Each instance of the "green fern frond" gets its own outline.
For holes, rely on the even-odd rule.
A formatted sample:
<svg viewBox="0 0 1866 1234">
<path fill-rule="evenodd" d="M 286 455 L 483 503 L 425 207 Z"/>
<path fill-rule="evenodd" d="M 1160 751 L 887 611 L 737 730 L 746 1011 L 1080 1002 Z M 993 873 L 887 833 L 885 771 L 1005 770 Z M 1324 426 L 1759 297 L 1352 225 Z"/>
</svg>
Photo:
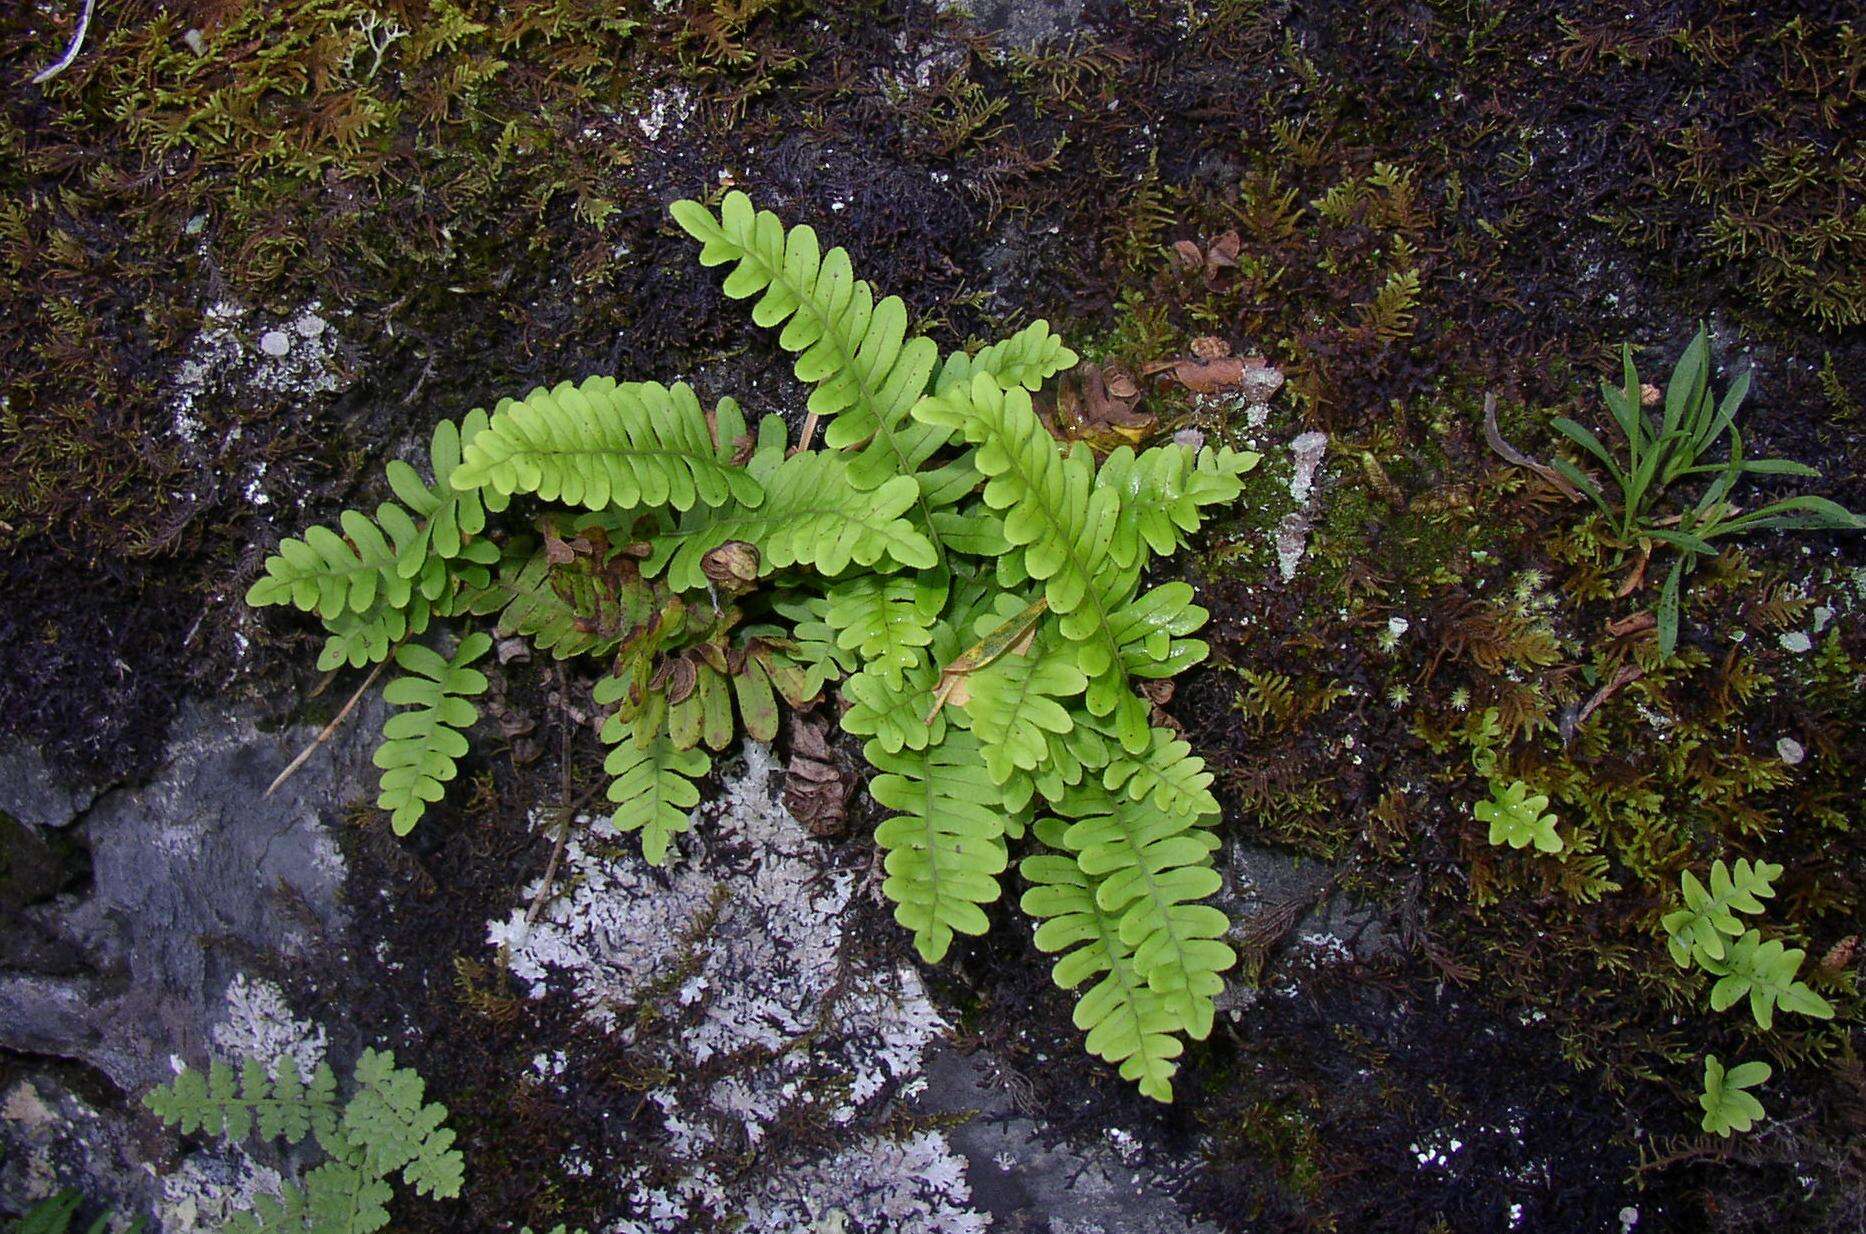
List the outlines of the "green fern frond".
<svg viewBox="0 0 1866 1234">
<path fill-rule="evenodd" d="M 851 484 L 848 461 L 840 455 L 809 452 L 790 456 L 765 479 L 763 500 L 755 508 L 735 504 L 690 512 L 673 530 L 650 536 L 651 552 L 642 568 L 651 577 L 666 569 L 668 584 L 677 590 L 700 590 L 708 584 L 701 567 L 706 554 L 731 540 L 749 543 L 759 551 L 761 578 L 778 569 L 806 564 L 827 577 L 842 573 L 852 565 L 932 568 L 939 560 L 930 542 L 903 515 L 915 506 L 920 492 L 912 476 L 897 476 L 865 491 Z"/>
<path fill-rule="evenodd" d="M 1104 880 L 1087 875 L 1074 857 L 1059 852 L 1025 857 L 1019 871 L 1031 886 L 1020 899 L 1022 910 L 1041 922 L 1035 933 L 1036 946 L 1047 953 L 1063 952 L 1052 967 L 1056 985 L 1072 991 L 1092 978 L 1100 978 L 1079 997 L 1073 1017 L 1076 1027 L 1087 1034 L 1088 1051 L 1119 1067 L 1120 1075 L 1137 1084 L 1143 1094 L 1161 1102 L 1172 1101 L 1171 1081 L 1184 1046 L 1176 1035 L 1183 1023 L 1136 965 L 1135 949 L 1122 938 L 1119 914 L 1102 907 L 1100 893 Z M 1035 824 L 1036 837 L 1052 849 L 1065 851 L 1062 821 L 1046 817 Z"/>
<path fill-rule="evenodd" d="M 1014 334 L 971 355 L 959 352 L 947 356 L 933 385 L 936 393 L 958 385 L 967 385 L 978 372 L 989 373 L 1002 388 L 1021 386 L 1035 393 L 1049 378 L 1074 366 L 1080 358 L 1050 330 L 1047 321 L 1039 319 Z"/>
<path fill-rule="evenodd" d="M 266 560 L 265 575 L 253 583 L 245 596 L 248 605 L 261 606 L 288 603 L 329 620 L 348 612 L 364 613 L 375 604 L 379 595 L 392 607 L 407 605 L 416 583 L 399 571 L 399 552 L 412 546 L 418 530 L 399 507 L 387 502 L 378 507 L 378 522 L 354 510 L 345 510 L 340 517 L 341 534 L 321 525 L 310 527 L 302 538 L 282 540 L 277 553 Z M 384 534 L 384 526 L 404 536 L 398 544 Z"/>
<path fill-rule="evenodd" d="M 955 932 L 972 935 L 984 934 L 989 922 L 980 906 L 997 900 L 1000 890 L 996 877 L 1006 868 L 1005 814 L 999 792 L 976 774 L 980 754 L 976 740 L 964 730 L 948 725 L 943 740 L 920 750 L 889 751 L 872 741 L 863 750 L 868 761 L 884 773 L 870 783 L 870 793 L 879 804 L 898 813 L 878 825 L 874 838 L 886 853 L 884 892 L 895 904 L 895 919 L 914 934 L 916 948 L 929 964 L 944 958 Z"/>
<path fill-rule="evenodd" d="M 322 526 L 311 527 L 302 538 L 284 540 L 264 564 L 265 574 L 251 585 L 245 597 L 250 606 L 286 604 L 320 615 L 335 637 L 326 647 L 320 662 L 327 667 L 379 661 L 392 643 L 426 625 L 425 611 L 415 622 L 394 617 L 415 602 L 439 603 L 449 592 L 462 566 L 469 582 L 483 584 L 485 572 L 470 569 L 497 561 L 495 548 L 481 538 L 487 509 L 504 508 L 496 494 L 489 503 L 479 494 L 456 491 L 447 480 L 465 440 L 471 441 L 486 425 L 484 412 L 474 412 L 457 425 L 447 420 L 436 426 L 430 443 L 430 460 L 437 479 L 430 487 L 409 464 L 394 459 L 386 469 L 391 486 L 408 508 L 387 501 L 379 505 L 373 521 L 356 510 L 345 510 L 338 521 L 342 534 Z"/>
<path fill-rule="evenodd" d="M 424 1102 L 424 1081 L 413 1068 L 396 1068 L 393 1052 L 365 1049 L 361 1052 L 354 1071 L 357 1088 L 344 1110 L 342 1128 L 349 1141 L 363 1152 L 372 1172 L 382 1176 L 398 1171 L 417 1194 L 443 1198 L 457 1197 L 464 1176 L 461 1154 L 452 1148 L 455 1132 L 442 1126 L 447 1114 L 445 1105 Z"/>
<path fill-rule="evenodd" d="M 986 476 L 985 503 L 1003 514 L 1005 539 L 1019 548 L 1018 572 L 1041 582 L 1061 633 L 1075 644 L 1078 665 L 1091 679 L 1085 698 L 1091 715 L 1110 718 L 1119 741 L 1135 754 L 1148 749 L 1148 706 L 1130 688 L 1129 675 L 1168 675 L 1203 657 L 1203 644 L 1175 642 L 1175 637 L 1202 624 L 1205 612 L 1190 604 L 1191 589 L 1182 584 L 1162 586 L 1135 600 L 1140 553 L 1117 554 L 1113 547 L 1120 523 L 1120 499 L 1114 486 L 1097 486 L 1089 452 L 1079 444 L 1065 454 L 1035 415 L 1026 391 L 1000 389 L 988 374 L 978 374 L 969 389 L 959 386 L 916 407 L 916 418 L 957 429 L 978 446 L 974 465 Z M 1006 581 L 1006 559 L 1000 559 L 999 581 Z"/>
<path fill-rule="evenodd" d="M 1096 884 L 1097 901 L 1106 912 L 1119 916 L 1121 941 L 1134 949 L 1134 966 L 1194 1040 L 1208 1036 L 1213 1020 L 1212 999 L 1224 986 L 1218 975 L 1236 961 L 1234 951 L 1221 941 L 1229 924 L 1220 910 L 1197 902 L 1217 892 L 1222 881 L 1211 865 L 1211 854 L 1219 843 L 1191 810 L 1159 811 L 1148 802 L 1121 799 L 1087 785 L 1068 794 L 1057 813 L 1072 820 L 1061 841 Z"/>
<path fill-rule="evenodd" d="M 293 1061 L 281 1059 L 270 1071 L 256 1059 L 246 1059 L 238 1073 L 227 1063 L 215 1060 L 205 1074 L 195 1069 L 184 1069 L 170 1085 L 158 1087 L 143 1096 L 144 1104 L 166 1123 L 175 1124 L 184 1135 L 203 1131 L 238 1143 L 257 1129 L 262 1137 L 297 1144 L 315 1131 L 320 1142 L 330 1143 L 338 1126 L 335 1077 L 328 1064 L 319 1063 L 308 1084 L 303 1082 Z"/>
<path fill-rule="evenodd" d="M 383 696 L 392 705 L 414 708 L 391 716 L 384 726 L 384 741 L 376 750 L 372 761 L 382 770 L 378 807 L 391 812 L 391 824 L 396 834 L 408 834 L 431 803 L 442 799 L 445 783 L 456 774 L 456 761 L 469 750 L 463 731 L 478 719 L 478 710 L 467 698 L 483 693 L 489 684 L 482 673 L 468 666 L 491 648 L 491 636 L 476 632 L 463 638 L 450 661 L 418 643 L 398 648 L 395 661 L 405 674 L 390 683 Z"/>
<path fill-rule="evenodd" d="M 1119 446 L 1102 462 L 1095 484 L 1116 492 L 1121 510 L 1110 550 L 1118 564 L 1130 566 L 1147 550 L 1162 558 L 1175 552 L 1201 524 L 1203 506 L 1229 504 L 1242 493 L 1241 476 L 1254 468 L 1262 457 L 1254 452 L 1237 452 L 1228 447 L 1216 450 L 1171 443 L 1136 454 L 1128 445 Z"/>
<path fill-rule="evenodd" d="M 76 1189 L 66 1189 L 50 1196 L 36 1204 L 8 1228 L 11 1234 L 68 1234 L 83 1197 Z M 107 1212 L 95 1219 L 86 1229 L 86 1234 L 107 1234 L 113 1225 L 114 1213 Z M 145 1225 L 140 1217 L 123 1228 L 122 1234 L 141 1234 Z"/>
<path fill-rule="evenodd" d="M 462 460 L 462 450 L 487 427 L 489 419 L 484 409 L 473 409 L 458 424 L 444 419 L 437 425 L 430 440 L 429 461 L 433 484 L 425 483 L 413 467 L 399 459 L 388 462 L 385 475 L 399 500 L 421 521 L 416 535 L 397 564 L 404 577 L 414 577 L 422 573 L 429 552 L 445 559 L 457 558 L 484 531 L 488 509 L 495 512 L 505 508 L 505 500 L 500 494 L 456 489 L 450 479 Z"/>
<path fill-rule="evenodd" d="M 1195 819 L 1216 818 L 1220 813 L 1219 803 L 1209 790 L 1215 778 L 1206 768 L 1203 760 L 1191 754 L 1190 744 L 1175 737 L 1171 731 L 1157 727 L 1152 730 L 1151 748 L 1139 758 L 1117 755 L 1106 768 L 1103 785 L 1111 794 L 1124 790 L 1131 801 L 1142 802 L 1163 813 L 1187 815 Z"/>
<path fill-rule="evenodd" d="M 1685 906 L 1665 915 L 1661 922 L 1668 935 L 1668 950 L 1679 968 L 1689 968 L 1695 957 L 1699 963 L 1724 960 L 1726 953 L 1725 937 L 1740 938 L 1746 928 L 1736 913 L 1760 914 L 1766 909 L 1761 900 L 1774 897 L 1773 880 L 1782 875 L 1782 865 L 1739 858 L 1732 868 L 1720 859 L 1712 862 L 1709 890 L 1689 871 L 1681 872 L 1681 891 Z"/>
<path fill-rule="evenodd" d="M 996 784 L 1003 786 L 1017 771 L 1034 772 L 1048 755 L 1051 735 L 1068 732 L 1075 724 L 1072 715 L 1059 700 L 1079 695 L 1087 686 L 1087 678 L 1076 665 L 1067 645 L 1056 642 L 1034 644 L 1029 653 L 1004 655 L 968 677 L 968 698 L 964 705 L 980 748 L 986 770 Z"/>
<path fill-rule="evenodd" d="M 611 821 L 618 831 L 640 831 L 643 855 L 651 865 L 664 865 L 672 839 L 690 829 L 692 808 L 699 804 L 699 791 L 693 782 L 708 773 L 711 759 L 700 748 L 676 749 L 667 737 L 657 737 L 645 747 L 637 743 L 621 720 L 613 714 L 606 720 L 601 738 L 612 746 L 603 767 L 612 780 L 606 796 L 617 805 Z"/>
<path fill-rule="evenodd" d="M 1010 801 L 1020 806 L 1029 799 L 1032 791 L 1040 793 L 1052 805 L 1063 801 L 1070 790 L 1087 782 L 1092 774 L 1106 768 L 1122 747 L 1099 730 L 1095 720 L 1078 708 L 1072 711 L 1073 726 L 1068 732 L 1048 734 L 1048 755 L 1028 778 L 1012 777 L 1005 786 Z"/>
<path fill-rule="evenodd" d="M 938 669 L 924 658 L 903 673 L 899 685 L 891 684 L 881 672 L 864 670 L 846 679 L 840 693 L 849 704 L 839 723 L 845 732 L 870 739 L 887 753 L 897 753 L 904 749 L 918 751 L 943 740 L 947 723 L 943 712 L 928 717 L 932 710 L 932 690 L 938 679 Z"/>
<path fill-rule="evenodd" d="M 735 300 L 757 296 L 752 319 L 763 327 L 783 326 L 778 343 L 798 356 L 794 366 L 797 379 L 814 387 L 806 409 L 829 420 L 823 439 L 830 448 L 862 450 L 850 476 L 859 487 L 874 487 L 894 475 L 912 475 L 914 446 L 904 433 L 909 412 L 926 390 L 938 358 L 937 346 L 922 336 L 908 337 L 906 305 L 895 295 L 877 301 L 868 282 L 855 278 L 847 251 L 837 246 L 823 254 L 813 229 L 804 224 L 787 229 L 773 212 L 756 210 L 746 194 L 734 190 L 724 198 L 718 216 L 696 201 L 677 201 L 670 208 L 676 223 L 702 244 L 699 260 L 703 266 L 737 263 L 722 287 Z"/>
<path fill-rule="evenodd" d="M 1703 1131 L 1728 1138 L 1733 1132 L 1747 1132 L 1766 1115 L 1758 1099 L 1746 1090 L 1767 1082 L 1774 1072 L 1768 1063 L 1755 1061 L 1739 1064 L 1726 1071 L 1718 1058 L 1713 1054 L 1706 1059 L 1703 1090 L 1698 1099 L 1704 1113 L 1701 1123 Z"/>
<path fill-rule="evenodd" d="M 601 376 L 534 390 L 522 400 L 501 399 L 486 429 L 465 445 L 462 464 L 449 477 L 455 489 L 488 489 L 504 498 L 523 493 L 592 510 L 672 507 L 683 512 L 698 503 L 716 507 L 732 500 L 749 507 L 762 501 L 762 487 L 733 457 L 747 435 L 744 419 L 733 399 L 722 399 L 710 418 L 687 384 L 623 383 Z"/>
<path fill-rule="evenodd" d="M 446 1107 L 424 1101 L 424 1085 L 414 1070 L 395 1067 L 392 1053 L 364 1049 L 355 1067 L 353 1095 L 338 1109 L 335 1075 L 321 1063 L 309 1085 L 301 1085 L 295 1064 L 282 1059 L 273 1079 L 256 1059 L 246 1059 L 238 1078 L 227 1063 L 215 1061 L 206 1074 L 185 1069 L 171 1085 L 150 1091 L 143 1102 L 161 1118 L 186 1133 L 205 1131 L 238 1142 L 257 1128 L 262 1136 L 297 1143 L 312 1131 L 330 1159 L 307 1172 L 302 1183 L 283 1181 L 279 1196 L 258 1195 L 252 1212 L 233 1215 L 224 1228 L 234 1234 L 370 1234 L 387 1226 L 394 1191 L 387 1179 L 396 1172 L 421 1195 L 447 1199 L 459 1195 L 465 1165 L 451 1130 L 444 1127 Z"/>
<path fill-rule="evenodd" d="M 793 593 L 773 600 L 772 609 L 789 623 L 787 639 L 796 661 L 812 674 L 812 679 L 819 690 L 825 682 L 846 676 L 861 667 L 859 657 L 838 643 L 836 630 L 827 621 L 827 596 Z M 763 633 L 762 628 L 755 628 L 752 633 Z"/>
<path fill-rule="evenodd" d="M 904 575 L 861 575 L 836 585 L 828 594 L 827 622 L 837 633 L 838 646 L 860 654 L 867 672 L 872 672 L 891 688 L 900 688 L 903 674 L 923 663 L 933 638 L 932 621 L 923 602 L 920 578 Z"/>
<path fill-rule="evenodd" d="M 317 661 L 317 669 L 326 672 L 347 665 L 354 667 L 380 662 L 388 656 L 392 648 L 406 638 L 421 636 L 429 626 L 434 610 L 427 600 L 416 594 L 402 608 L 379 603 L 365 613 L 346 612 L 323 622 L 328 634 Z"/>
<path fill-rule="evenodd" d="M 1710 1002 L 1713 1010 L 1721 1012 L 1746 996 L 1756 1025 L 1765 1030 L 1771 1029 L 1776 1007 L 1820 1019 L 1833 1018 L 1833 1005 L 1795 977 L 1805 957 L 1804 949 L 1789 949 L 1778 939 L 1764 940 L 1758 930 L 1750 929 L 1730 946 L 1724 959 L 1703 961 L 1703 968 L 1720 978 L 1712 988 Z"/>
</svg>

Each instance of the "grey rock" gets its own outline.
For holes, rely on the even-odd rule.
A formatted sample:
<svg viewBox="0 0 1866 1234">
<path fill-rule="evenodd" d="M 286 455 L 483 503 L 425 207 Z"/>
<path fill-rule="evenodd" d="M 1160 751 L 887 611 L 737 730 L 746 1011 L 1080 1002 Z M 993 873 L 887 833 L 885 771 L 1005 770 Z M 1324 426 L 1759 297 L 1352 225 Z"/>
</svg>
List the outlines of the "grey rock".
<svg viewBox="0 0 1866 1234">
<path fill-rule="evenodd" d="M 81 958 L 82 972 L 63 964 L 0 974 L 0 1048 L 79 1061 L 97 1068 L 125 1092 L 137 1093 L 168 1076 L 170 1054 L 202 1059 L 228 981 L 257 957 L 301 958 L 344 923 L 338 897 L 343 875 L 342 859 L 321 817 L 368 791 L 368 752 L 380 723 L 380 704 L 364 708 L 272 798 L 261 797 L 270 778 L 315 734 L 310 727 L 263 734 L 247 715 L 224 715 L 190 702 L 177 718 L 162 768 L 146 786 L 109 792 L 93 804 L 74 833 L 90 849 L 92 880 L 86 894 L 61 896 L 30 911 L 46 940 Z"/>
<path fill-rule="evenodd" d="M 140 1211 L 153 1200 L 158 1184 L 143 1164 L 147 1152 L 130 1120 L 96 1108 L 60 1077 L 43 1072 L 10 1079 L 0 1091 L 0 1211 L 24 1210 L 65 1187 L 75 1187 L 94 1203 L 113 1205 L 119 1212 Z"/>
<path fill-rule="evenodd" d="M 69 825 L 94 799 L 96 790 L 83 786 L 72 786 L 60 782 L 37 749 L 24 741 L 11 741 L 0 749 L 0 812 L 32 827 L 59 828 Z"/>
<path fill-rule="evenodd" d="M 966 1157 L 974 1205 L 990 1213 L 1000 1234 L 1129 1234 L 1215 1234 L 1215 1227 L 1182 1214 L 1152 1167 L 1137 1160 L 1144 1155 L 1138 1138 L 1112 1127 L 1103 1139 L 1081 1140 L 1046 1134 L 1044 1125 L 1018 1108 L 1012 1086 L 994 1080 L 995 1062 L 988 1056 L 943 1048 L 930 1053 L 924 1075 L 928 1086 L 913 1103 L 916 1114 L 949 1114 L 973 1111 L 973 1117 L 947 1131 L 953 1146 Z"/>
<path fill-rule="evenodd" d="M 1052 42 L 1064 39 L 1082 28 L 1084 0 L 982 0 L 965 6 L 972 12 L 979 28 L 997 35 L 1000 45 L 1030 51 Z"/>
</svg>

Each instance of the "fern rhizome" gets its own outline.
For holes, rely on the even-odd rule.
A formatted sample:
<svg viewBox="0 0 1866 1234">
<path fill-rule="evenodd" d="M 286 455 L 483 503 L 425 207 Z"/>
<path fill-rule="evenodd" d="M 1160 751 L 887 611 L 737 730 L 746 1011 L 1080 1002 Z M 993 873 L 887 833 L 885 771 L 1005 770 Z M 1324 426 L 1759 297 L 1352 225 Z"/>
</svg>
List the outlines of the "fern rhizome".
<svg viewBox="0 0 1866 1234">
<path fill-rule="evenodd" d="M 874 800 L 891 813 L 876 829 L 895 915 L 929 963 L 942 959 L 956 934 L 982 934 L 1015 851 L 1039 947 L 1056 954 L 1055 981 L 1081 993 L 1074 1017 L 1090 1048 L 1153 1098 L 1168 1101 L 1184 1039 L 1208 1036 L 1221 973 L 1234 962 L 1224 914 L 1203 901 L 1217 891 L 1214 779 L 1186 743 L 1158 724 L 1138 683 L 1175 675 L 1207 654 L 1193 634 L 1207 619 L 1186 582 L 1146 585 L 1146 568 L 1199 528 L 1204 507 L 1233 502 L 1256 454 L 1171 443 L 1094 458 L 1086 444 L 1061 444 L 1034 411 L 1031 394 L 1077 359 L 1041 320 L 977 354 L 949 354 L 909 331 L 906 305 L 853 276 L 848 254 L 730 192 L 717 213 L 688 200 L 671 209 L 708 266 L 731 265 L 723 289 L 778 335 L 810 393 L 801 443 L 772 415 L 753 426 L 730 398 L 708 411 L 690 388 L 596 377 L 533 392 L 435 430 L 431 482 L 391 463 L 395 501 L 281 544 L 247 599 L 317 612 L 329 632 L 322 666 L 397 661 L 388 700 L 407 707 L 387 723 L 380 804 L 405 833 L 454 774 L 485 678 L 469 665 L 490 643 L 470 634 L 449 658 L 411 641 L 436 618 L 482 615 L 558 657 L 597 656 L 616 826 L 640 832 L 645 856 L 661 864 L 699 797 L 694 782 L 738 732 L 773 739 L 781 699 L 796 707 L 836 692 L 844 730 L 864 740 Z M 522 503 L 531 522 L 505 536 L 487 518 Z"/>
</svg>

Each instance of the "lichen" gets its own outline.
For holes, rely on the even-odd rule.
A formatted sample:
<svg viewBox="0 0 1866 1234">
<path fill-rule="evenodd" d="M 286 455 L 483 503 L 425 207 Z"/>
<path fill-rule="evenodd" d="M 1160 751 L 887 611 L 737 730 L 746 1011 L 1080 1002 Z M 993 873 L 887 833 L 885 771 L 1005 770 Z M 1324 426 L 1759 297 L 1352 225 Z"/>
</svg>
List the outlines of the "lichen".
<svg viewBox="0 0 1866 1234">
<path fill-rule="evenodd" d="M 528 927 L 522 905 L 488 926 L 488 939 L 535 998 L 560 988 L 576 999 L 589 1023 L 626 1045 L 644 1040 L 643 1023 L 654 1023 L 660 1077 L 645 1093 L 659 1114 L 662 1155 L 687 1166 L 668 1178 L 645 1170 L 624 1181 L 638 1215 L 617 1230 L 675 1232 L 696 1221 L 744 1213 L 759 1230 L 809 1232 L 832 1209 L 846 1213 L 850 1229 L 962 1234 L 983 1227 L 969 1208 L 964 1164 L 937 1131 L 899 1139 L 868 1129 L 888 1093 L 919 1072 L 925 1049 L 946 1027 L 912 968 L 868 961 L 848 929 L 858 884 L 853 872 L 823 869 L 820 847 L 774 795 L 769 748 L 748 741 L 742 760 L 668 874 L 659 874 L 604 819 L 582 820 L 583 835 L 566 843 L 562 878 L 566 886 Z M 795 1160 L 776 1128 L 795 1119 L 839 1129 L 856 1138 L 833 1156 Z M 729 1178 L 718 1163 L 743 1148 L 761 1150 L 757 1168 Z M 540 891 L 535 883 L 522 890 L 525 904 Z"/>
</svg>

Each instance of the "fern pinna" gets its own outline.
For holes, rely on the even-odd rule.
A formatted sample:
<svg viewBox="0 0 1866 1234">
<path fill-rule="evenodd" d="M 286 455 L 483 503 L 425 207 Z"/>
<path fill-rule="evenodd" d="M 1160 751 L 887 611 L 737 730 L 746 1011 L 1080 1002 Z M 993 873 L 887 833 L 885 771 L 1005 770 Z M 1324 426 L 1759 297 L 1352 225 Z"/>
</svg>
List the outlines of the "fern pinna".
<svg viewBox="0 0 1866 1234">
<path fill-rule="evenodd" d="M 979 352 L 947 355 L 910 329 L 905 304 L 854 277 L 848 254 L 730 192 L 716 212 L 689 200 L 671 211 L 759 324 L 775 329 L 809 395 L 803 441 L 774 415 L 752 424 L 731 398 L 708 411 L 689 387 L 598 378 L 541 389 L 436 431 L 429 482 L 396 464 L 397 504 L 283 544 L 248 599 L 316 612 L 332 635 L 328 662 L 395 661 L 406 672 L 389 697 L 419 707 L 390 720 L 382 801 L 400 831 L 414 825 L 462 755 L 484 636 L 469 636 L 450 657 L 412 644 L 435 616 L 491 616 L 497 635 L 525 637 L 555 656 L 595 655 L 616 826 L 639 832 L 649 861 L 666 862 L 699 797 L 695 782 L 738 732 L 771 740 L 781 702 L 800 707 L 834 692 L 845 732 L 863 741 L 894 914 L 927 962 L 942 960 L 956 936 L 982 934 L 1014 868 L 1058 985 L 1081 992 L 1075 1019 L 1090 1047 L 1153 1098 L 1167 1100 L 1184 1041 L 1208 1035 L 1222 974 L 1234 961 L 1223 914 L 1205 902 L 1216 890 L 1213 779 L 1186 743 L 1159 725 L 1141 684 L 1178 673 L 1207 654 L 1194 635 L 1207 618 L 1186 582 L 1147 583 L 1149 562 L 1179 549 L 1210 507 L 1235 501 L 1256 454 L 1170 443 L 1095 458 L 1086 444 L 1062 445 L 1039 418 L 1030 395 L 1077 359 L 1041 320 Z M 505 534 L 486 516 L 522 504 L 533 523 Z"/>
</svg>

